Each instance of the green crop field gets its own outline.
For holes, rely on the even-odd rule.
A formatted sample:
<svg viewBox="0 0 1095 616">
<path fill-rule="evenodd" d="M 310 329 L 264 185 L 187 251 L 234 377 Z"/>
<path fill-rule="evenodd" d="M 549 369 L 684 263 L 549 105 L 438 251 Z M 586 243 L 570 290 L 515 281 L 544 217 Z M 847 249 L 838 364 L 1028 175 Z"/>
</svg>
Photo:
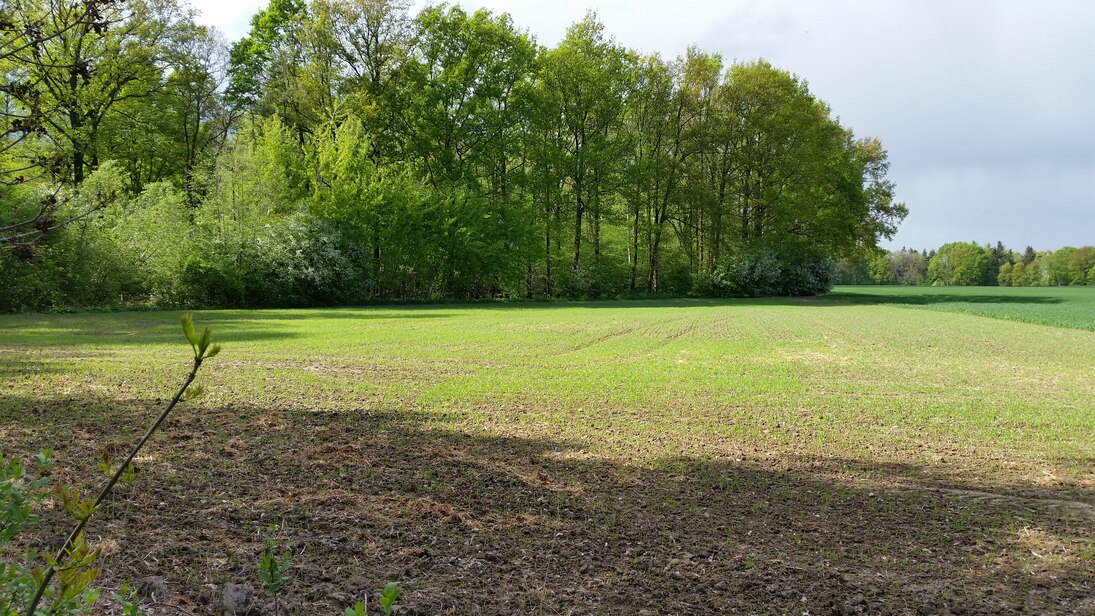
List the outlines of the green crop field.
<svg viewBox="0 0 1095 616">
<path fill-rule="evenodd" d="M 991 287 L 910 287 L 888 286 L 844 286 L 827 295 L 828 299 L 857 304 L 879 304 L 900 305 L 979 315 L 1025 322 L 1095 331 L 1095 289 L 1088 287 L 1060 287 L 1048 288 L 1026 287 L 1009 288 Z"/>
<path fill-rule="evenodd" d="M 662 614 L 759 613 L 1095 612 L 1095 289 L 845 287 L 819 299 L 707 300 L 413 306 L 318 310 L 211 311 L 194 314 L 199 325 L 210 324 L 225 347 L 199 377 L 207 395 L 179 408 L 138 465 L 138 481 L 122 488 L 88 533 L 103 549 L 104 584 L 164 576 L 176 596 L 175 612 L 211 613 L 210 584 L 254 583 L 263 530 L 276 515 L 284 521 L 279 539 L 294 553 L 285 593 L 317 613 L 336 613 L 365 591 L 397 579 L 405 590 L 404 613 Z M 52 448 L 63 480 L 92 487 L 101 450 L 120 450 L 138 435 L 183 377 L 189 356 L 175 312 L 0 316 L 0 448 L 9 456 Z M 29 540 L 47 548 L 45 531 Z"/>
</svg>

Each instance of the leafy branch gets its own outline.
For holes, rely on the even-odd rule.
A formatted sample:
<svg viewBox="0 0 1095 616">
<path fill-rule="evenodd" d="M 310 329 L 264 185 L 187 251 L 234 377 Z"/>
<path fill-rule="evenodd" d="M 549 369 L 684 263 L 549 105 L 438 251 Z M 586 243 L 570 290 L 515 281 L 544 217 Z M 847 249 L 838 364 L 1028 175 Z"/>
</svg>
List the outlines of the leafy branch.
<svg viewBox="0 0 1095 616">
<path fill-rule="evenodd" d="M 48 568 L 39 577 L 37 588 L 25 612 L 26 616 L 35 616 L 39 606 L 53 578 L 58 574 L 62 574 L 62 583 L 70 582 L 78 586 L 87 586 L 84 579 L 89 572 L 78 571 L 93 562 L 98 553 L 89 551 L 83 539 L 83 531 L 91 518 L 116 485 L 131 469 L 132 462 L 178 404 L 195 398 L 203 393 L 201 387 L 192 385 L 203 362 L 216 356 L 221 350 L 220 344 L 212 344 L 212 332 L 208 326 L 204 328 L 201 334 L 197 334 L 190 313 L 185 313 L 181 319 L 184 333 L 194 352 L 192 367 L 184 382 L 164 409 L 102 488 L 94 501 L 81 501 L 74 493 L 60 493 L 61 498 L 67 509 L 75 514 L 78 521 L 54 557 L 47 558 Z"/>
</svg>

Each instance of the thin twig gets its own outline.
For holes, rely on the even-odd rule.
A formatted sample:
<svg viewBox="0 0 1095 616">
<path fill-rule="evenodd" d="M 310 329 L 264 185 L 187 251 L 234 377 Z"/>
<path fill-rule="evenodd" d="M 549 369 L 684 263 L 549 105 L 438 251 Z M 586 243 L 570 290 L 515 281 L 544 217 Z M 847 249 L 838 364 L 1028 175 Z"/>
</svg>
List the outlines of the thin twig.
<svg viewBox="0 0 1095 616">
<path fill-rule="evenodd" d="M 27 609 L 26 616 L 35 616 L 35 613 L 47 587 L 58 570 L 58 566 L 72 549 L 75 543 L 99 505 L 110 493 L 140 451 L 175 407 L 194 380 L 203 361 L 203 357 L 195 356 L 193 367 L 184 383 L 160 415 L 130 452 L 126 459 L 118 468 L 99 493 L 89 513 L 81 519 L 73 529 L 57 553 L 52 564 L 48 568 Z"/>
</svg>

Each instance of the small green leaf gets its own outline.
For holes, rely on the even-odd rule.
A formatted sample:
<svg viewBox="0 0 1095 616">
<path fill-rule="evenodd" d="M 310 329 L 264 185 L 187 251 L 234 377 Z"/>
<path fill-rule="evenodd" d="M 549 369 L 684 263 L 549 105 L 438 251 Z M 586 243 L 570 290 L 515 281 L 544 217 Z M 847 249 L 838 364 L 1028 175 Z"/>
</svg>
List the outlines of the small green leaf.
<svg viewBox="0 0 1095 616">
<path fill-rule="evenodd" d="M 204 394 L 204 387 L 198 384 L 190 386 L 184 393 L 180 400 L 184 402 L 196 399 L 197 398 Z"/>
<path fill-rule="evenodd" d="M 213 344 L 208 351 L 205 356 L 206 358 L 210 358 L 214 357 L 220 353 L 221 349 L 221 344 Z"/>
<path fill-rule="evenodd" d="M 184 313 L 181 318 L 181 320 L 184 332 L 190 344 L 196 348 L 198 341 L 195 331 L 192 315 L 189 313 Z"/>
<path fill-rule="evenodd" d="M 199 357 L 204 356 L 211 343 L 212 337 L 212 331 L 207 325 L 203 330 L 202 334 L 198 343 L 198 353 Z"/>
<path fill-rule="evenodd" d="M 40 470 L 46 470 L 52 465 L 52 461 L 50 457 L 52 452 L 48 449 L 40 452 L 34 458 Z"/>
<path fill-rule="evenodd" d="M 393 607 L 395 602 L 401 594 L 401 590 L 397 582 L 389 582 L 384 588 L 378 601 L 382 610 L 386 616 L 393 613 Z"/>
</svg>

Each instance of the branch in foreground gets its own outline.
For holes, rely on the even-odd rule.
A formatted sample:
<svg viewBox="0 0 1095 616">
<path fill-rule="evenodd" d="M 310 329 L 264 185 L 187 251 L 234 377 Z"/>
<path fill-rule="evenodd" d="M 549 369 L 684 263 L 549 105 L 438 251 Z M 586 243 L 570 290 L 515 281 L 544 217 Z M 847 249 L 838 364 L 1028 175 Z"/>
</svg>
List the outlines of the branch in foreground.
<svg viewBox="0 0 1095 616">
<path fill-rule="evenodd" d="M 77 524 L 71 531 L 54 557 L 49 560 L 49 566 L 38 585 L 37 589 L 26 610 L 26 616 L 35 616 L 39 605 L 54 576 L 59 572 L 79 567 L 90 562 L 86 556 L 76 554 L 84 528 L 97 509 L 130 467 L 133 460 L 159 428 L 178 403 L 195 398 L 202 393 L 200 386 L 190 389 L 204 360 L 217 356 L 221 349 L 219 344 L 212 344 L 212 333 L 209 327 L 205 327 L 201 335 L 196 334 L 191 315 L 186 312 L 181 319 L 185 335 L 194 352 L 192 368 L 184 382 L 175 395 L 103 487 L 94 501 L 82 511 Z"/>
</svg>

